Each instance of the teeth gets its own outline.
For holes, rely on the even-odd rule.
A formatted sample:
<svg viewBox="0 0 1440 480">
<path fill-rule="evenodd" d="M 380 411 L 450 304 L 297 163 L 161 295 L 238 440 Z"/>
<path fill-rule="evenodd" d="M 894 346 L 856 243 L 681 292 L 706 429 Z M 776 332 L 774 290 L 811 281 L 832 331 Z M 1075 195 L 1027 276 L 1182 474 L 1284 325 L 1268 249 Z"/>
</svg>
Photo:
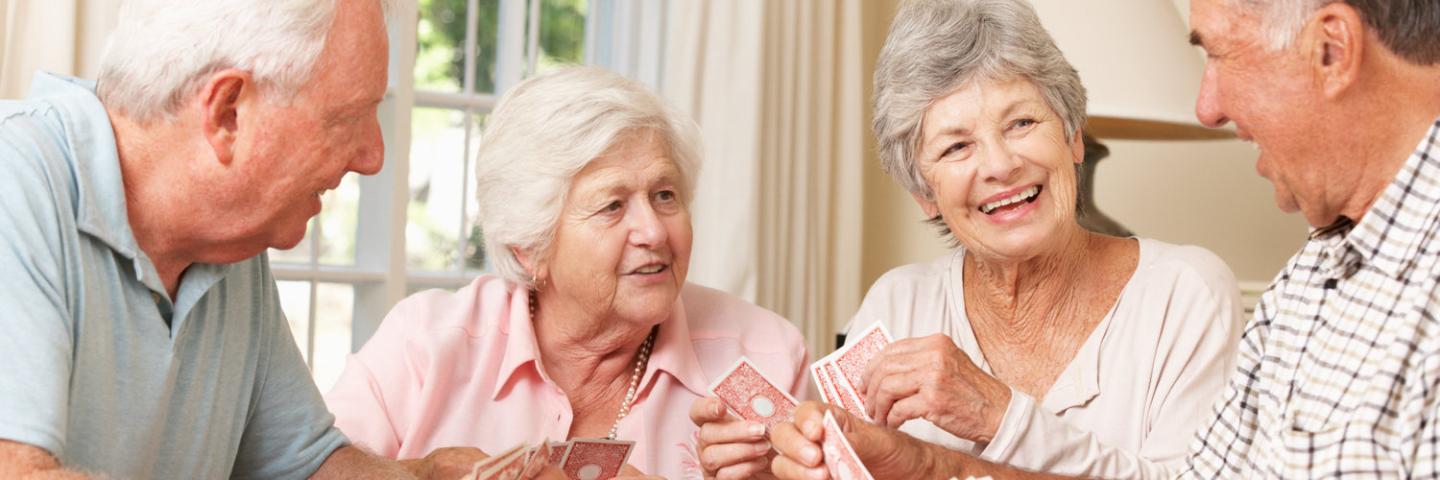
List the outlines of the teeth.
<svg viewBox="0 0 1440 480">
<path fill-rule="evenodd" d="M 652 265 L 654 266 L 644 267 L 636 270 L 637 273 L 646 274 L 657 273 L 663 269 L 665 265 Z"/>
<path fill-rule="evenodd" d="M 1038 194 L 1038 185 L 1029 188 L 1010 197 L 982 205 L 980 209 L 983 213 L 988 215 L 997 209 L 1008 205 L 1031 199 Z"/>
</svg>

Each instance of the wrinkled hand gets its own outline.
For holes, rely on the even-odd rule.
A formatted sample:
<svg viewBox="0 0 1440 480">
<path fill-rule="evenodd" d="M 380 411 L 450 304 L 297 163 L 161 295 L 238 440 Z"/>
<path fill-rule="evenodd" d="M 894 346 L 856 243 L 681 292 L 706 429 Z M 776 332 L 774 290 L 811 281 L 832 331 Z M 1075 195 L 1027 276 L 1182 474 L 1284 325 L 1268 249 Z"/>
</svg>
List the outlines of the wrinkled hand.
<svg viewBox="0 0 1440 480">
<path fill-rule="evenodd" d="M 471 447 L 445 447 L 433 451 L 422 459 L 406 460 L 399 461 L 402 465 L 418 478 L 424 480 L 447 480 L 466 479 L 471 474 L 476 463 L 490 457 L 479 449 Z M 567 476 L 560 469 L 546 465 L 543 460 L 528 463 L 519 478 L 542 480 L 568 480 Z"/>
<path fill-rule="evenodd" d="M 899 431 L 873 425 L 850 415 L 841 409 L 808 400 L 797 407 L 792 422 L 778 423 L 771 433 L 771 439 L 778 454 L 772 464 L 772 473 L 782 479 L 805 480 L 823 480 L 829 477 L 821 449 L 824 437 L 823 420 L 826 410 L 830 411 L 861 461 L 875 478 L 946 478 L 958 469 L 950 469 L 945 456 L 959 455 L 916 439 Z"/>
<path fill-rule="evenodd" d="M 422 459 L 400 460 L 401 464 L 419 479 L 438 480 L 450 480 L 459 479 L 470 474 L 475 463 L 490 457 L 478 448 L 468 447 L 446 447 L 433 450 Z"/>
<path fill-rule="evenodd" d="M 908 420 L 922 418 L 958 437 L 981 443 L 988 443 L 994 436 L 1009 404 L 1011 392 L 1008 386 L 981 370 L 946 335 L 936 334 L 927 337 L 903 339 L 890 344 L 869 362 L 862 378 L 861 390 L 868 403 L 867 411 L 879 426 L 897 428 Z"/>
<path fill-rule="evenodd" d="M 693 402 L 689 412 L 692 422 L 700 428 L 697 452 L 706 477 L 725 480 L 755 478 L 769 475 L 771 446 L 765 437 L 765 428 L 763 424 L 738 419 L 728 413 L 722 401 L 714 397 L 704 397 Z"/>
</svg>

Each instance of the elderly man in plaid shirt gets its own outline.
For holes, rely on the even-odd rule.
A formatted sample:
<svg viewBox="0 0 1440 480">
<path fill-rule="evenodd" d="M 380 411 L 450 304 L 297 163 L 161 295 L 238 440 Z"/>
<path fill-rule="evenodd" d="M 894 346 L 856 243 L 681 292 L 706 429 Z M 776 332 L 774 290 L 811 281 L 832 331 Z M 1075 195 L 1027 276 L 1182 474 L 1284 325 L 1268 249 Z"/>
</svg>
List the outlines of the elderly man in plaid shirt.
<svg viewBox="0 0 1440 480">
<path fill-rule="evenodd" d="M 1196 109 L 1201 121 L 1214 128 L 1234 121 L 1239 136 L 1261 146 L 1257 170 L 1274 184 L 1276 202 L 1287 212 L 1300 211 L 1314 228 L 1307 242 L 1273 281 L 1243 336 L 1236 370 L 1208 425 L 1199 428 L 1186 477 L 1326 477 L 1433 478 L 1440 474 L 1440 426 L 1440 240 L 1440 72 L 1440 2 L 1429 0 L 1193 0 L 1191 16 L 1193 42 L 1205 49 L 1209 59 Z"/>
<path fill-rule="evenodd" d="M 1237 367 L 1210 420 L 1198 430 L 1184 478 L 1440 478 L 1440 280 L 1440 165 L 1440 0 L 1191 0 L 1192 42 L 1204 49 L 1208 58 L 1196 114 L 1209 127 L 1235 123 L 1238 135 L 1262 149 L 1256 170 L 1273 183 L 1277 205 L 1287 212 L 1301 212 L 1313 227 L 1308 241 L 1273 281 L 1242 337 Z M 861 422 L 848 421 L 846 434 L 876 478 L 900 475 L 1027 477 L 1035 474 L 1010 470 L 927 445 Z M 820 462 L 812 446 L 819 436 L 814 408 L 798 411 L 794 428 L 775 432 L 777 475 L 796 478 L 813 472 Z"/>
</svg>

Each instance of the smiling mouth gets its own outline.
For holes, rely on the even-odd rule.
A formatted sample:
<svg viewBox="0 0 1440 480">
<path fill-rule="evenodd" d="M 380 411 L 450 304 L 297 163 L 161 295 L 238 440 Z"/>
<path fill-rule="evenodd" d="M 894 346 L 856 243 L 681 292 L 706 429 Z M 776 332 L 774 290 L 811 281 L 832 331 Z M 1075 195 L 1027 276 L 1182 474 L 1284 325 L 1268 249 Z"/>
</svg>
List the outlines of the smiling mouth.
<svg viewBox="0 0 1440 480">
<path fill-rule="evenodd" d="M 984 214 L 991 215 L 1000 211 L 1013 209 L 1035 201 L 1044 187 L 1036 185 L 1025 190 L 1003 199 L 981 205 L 978 210 Z"/>
<path fill-rule="evenodd" d="M 658 264 L 654 265 L 648 265 L 634 270 L 629 274 L 639 274 L 644 275 L 661 273 L 668 270 L 668 265 L 662 264 Z"/>
</svg>

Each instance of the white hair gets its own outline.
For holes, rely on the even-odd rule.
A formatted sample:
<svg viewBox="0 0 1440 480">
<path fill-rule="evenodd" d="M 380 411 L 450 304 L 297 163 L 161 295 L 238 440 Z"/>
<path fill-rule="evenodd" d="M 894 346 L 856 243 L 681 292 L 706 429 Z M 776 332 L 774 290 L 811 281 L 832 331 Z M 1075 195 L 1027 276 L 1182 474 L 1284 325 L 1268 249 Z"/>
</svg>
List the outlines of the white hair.
<svg viewBox="0 0 1440 480">
<path fill-rule="evenodd" d="M 1308 19 L 1309 15 L 1321 7 L 1338 0 L 1231 0 L 1231 4 L 1240 5 L 1258 12 L 1258 17 L 1261 21 L 1261 38 L 1266 49 L 1273 51 L 1289 48 Z"/>
<path fill-rule="evenodd" d="M 1409 61 L 1421 65 L 1440 65 L 1440 3 L 1435 0 L 1229 0 L 1232 6 L 1258 12 L 1261 25 L 1261 36 L 1264 46 L 1271 51 L 1286 49 L 1293 45 L 1303 27 L 1317 10 L 1332 3 L 1344 3 L 1354 8 L 1387 48 Z"/>
<path fill-rule="evenodd" d="M 116 28 L 109 36 L 102 58 L 97 83 L 97 94 L 105 105 L 143 124 L 161 118 L 171 120 L 187 96 L 196 91 L 216 71 L 231 68 L 248 71 L 263 91 L 272 98 L 287 100 L 308 80 L 331 28 L 338 0 L 126 0 L 121 7 Z M 382 9 L 389 12 L 391 0 L 381 0 Z"/>
<path fill-rule="evenodd" d="M 922 119 L 934 102 L 970 81 L 1018 78 L 1031 82 L 1039 91 L 1048 105 L 1063 121 L 1067 139 L 1071 139 L 1086 123 L 1086 92 L 1075 69 L 1070 65 L 1043 26 L 1032 6 L 1024 0 L 914 0 L 901 5 L 877 60 L 874 76 L 874 117 L 872 124 L 882 169 L 909 191 L 926 199 L 935 198 L 917 166 L 916 151 L 921 141 Z"/>
<path fill-rule="evenodd" d="M 612 72 L 593 67 L 571 67 L 525 80 L 504 96 L 488 118 L 476 161 L 478 220 L 492 265 L 500 276 L 520 285 L 532 286 L 532 278 L 511 250 L 516 247 L 537 261 L 547 254 L 572 180 L 582 169 L 622 139 L 622 135 L 649 132 L 660 135 L 682 177 L 679 195 L 687 205 L 692 200 L 700 164 L 699 136 L 696 124 L 641 84 Z"/>
</svg>

